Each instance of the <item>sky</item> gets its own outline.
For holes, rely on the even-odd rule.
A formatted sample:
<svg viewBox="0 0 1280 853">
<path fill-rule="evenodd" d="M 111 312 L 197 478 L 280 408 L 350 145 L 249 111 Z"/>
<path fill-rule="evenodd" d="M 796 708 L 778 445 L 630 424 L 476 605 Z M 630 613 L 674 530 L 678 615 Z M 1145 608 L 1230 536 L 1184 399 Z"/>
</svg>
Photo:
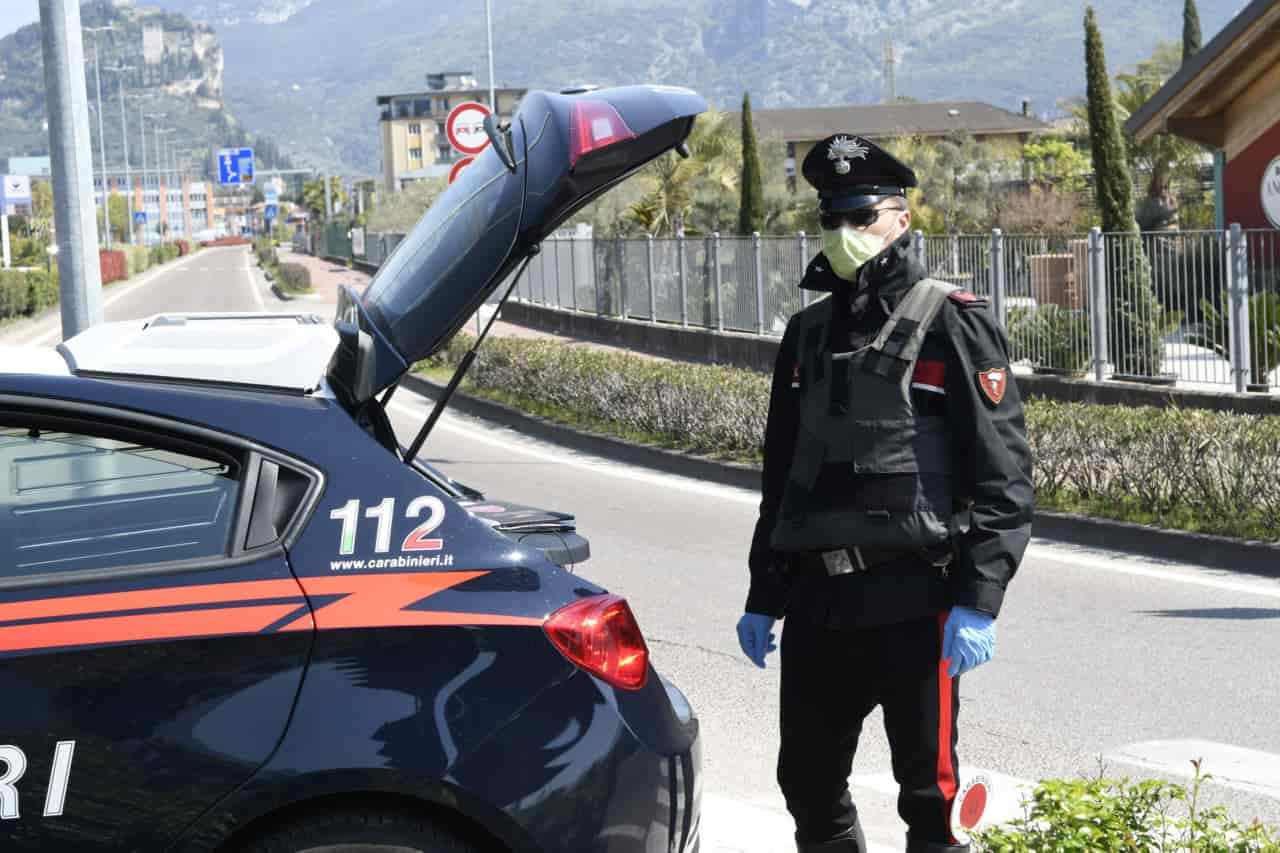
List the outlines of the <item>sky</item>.
<svg viewBox="0 0 1280 853">
<path fill-rule="evenodd" d="M 0 0 L 0 36 L 6 35 L 16 30 L 22 26 L 37 21 L 39 17 L 38 0 Z"/>
</svg>

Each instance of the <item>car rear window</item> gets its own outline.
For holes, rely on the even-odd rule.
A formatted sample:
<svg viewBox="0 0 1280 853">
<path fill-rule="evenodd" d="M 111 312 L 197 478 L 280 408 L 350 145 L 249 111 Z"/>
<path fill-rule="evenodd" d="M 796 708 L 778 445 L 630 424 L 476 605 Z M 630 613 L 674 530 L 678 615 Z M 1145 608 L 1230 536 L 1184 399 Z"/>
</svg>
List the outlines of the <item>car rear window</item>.
<svg viewBox="0 0 1280 853">
<path fill-rule="evenodd" d="M 232 463 L 116 438 L 34 428 L 0 427 L 0 555 L 0 578 L 137 565 L 205 557 L 221 557 L 227 553 L 239 487 Z"/>
</svg>

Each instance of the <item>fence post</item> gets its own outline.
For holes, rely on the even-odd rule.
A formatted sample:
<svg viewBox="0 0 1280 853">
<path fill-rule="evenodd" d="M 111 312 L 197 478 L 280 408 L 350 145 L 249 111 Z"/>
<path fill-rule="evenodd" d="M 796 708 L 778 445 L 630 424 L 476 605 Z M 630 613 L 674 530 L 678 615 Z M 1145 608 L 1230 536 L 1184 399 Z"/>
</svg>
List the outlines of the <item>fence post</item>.
<svg viewBox="0 0 1280 853">
<path fill-rule="evenodd" d="M 1252 378 L 1252 352 L 1248 271 L 1247 237 L 1238 223 L 1232 223 L 1229 230 L 1229 286 L 1230 302 L 1229 311 L 1230 359 L 1234 385 L 1236 393 L 1246 393 Z"/>
<path fill-rule="evenodd" d="M 615 243 L 615 255 L 619 297 L 621 304 L 621 316 L 624 320 L 629 319 L 629 295 L 625 265 L 625 249 L 623 238 L 619 235 L 614 237 Z"/>
<path fill-rule="evenodd" d="M 911 248 L 916 261 L 922 269 L 928 270 L 925 236 L 922 230 L 914 230 Z"/>
<path fill-rule="evenodd" d="M 807 266 L 807 235 L 803 230 L 798 232 L 799 267 L 802 279 Z M 801 308 L 807 307 L 809 300 L 808 292 L 805 288 L 800 288 L 800 298 Z"/>
<path fill-rule="evenodd" d="M 1005 267 L 1003 248 L 1003 236 L 1001 228 L 994 228 L 991 233 L 990 264 L 992 284 L 992 306 L 997 322 L 1002 328 L 1006 327 L 1006 290 Z"/>
<path fill-rule="evenodd" d="M 648 286 L 650 322 L 657 323 L 656 310 L 656 298 L 654 284 L 653 266 L 654 238 L 653 234 L 646 234 L 646 271 Z"/>
<path fill-rule="evenodd" d="M 677 236 L 678 269 L 680 308 L 680 322 L 682 327 L 688 327 L 686 249 L 685 236 L 681 231 Z"/>
<path fill-rule="evenodd" d="M 1108 359 L 1107 332 L 1107 292 L 1104 237 L 1099 227 L 1094 227 L 1089 231 L 1087 248 L 1088 260 L 1087 268 L 1088 284 L 1087 288 L 1091 307 L 1090 316 L 1091 320 L 1090 333 L 1093 356 L 1094 379 L 1099 382 L 1103 381 L 1105 369 Z"/>
<path fill-rule="evenodd" d="M 568 239 L 569 246 L 571 274 L 571 305 L 573 310 L 577 312 L 576 285 L 576 244 L 574 235 L 570 235 Z"/>
<path fill-rule="evenodd" d="M 764 277 L 763 272 L 761 234 L 755 230 L 752 235 L 754 276 L 755 280 L 756 306 L 756 319 L 755 331 L 758 336 L 763 333 L 764 323 Z"/>
<path fill-rule="evenodd" d="M 593 232 L 591 239 L 591 247 L 590 252 L 592 272 L 592 278 L 594 289 L 594 296 L 597 316 L 602 317 L 604 313 L 601 286 L 601 276 L 596 254 L 597 243 Z M 606 252 L 608 251 L 608 247 L 601 244 Z"/>
<path fill-rule="evenodd" d="M 724 331 L 722 300 L 722 275 L 720 259 L 720 250 L 721 240 L 719 231 L 714 231 L 712 243 L 713 259 L 713 270 L 714 302 L 716 327 L 718 331 Z"/>
</svg>

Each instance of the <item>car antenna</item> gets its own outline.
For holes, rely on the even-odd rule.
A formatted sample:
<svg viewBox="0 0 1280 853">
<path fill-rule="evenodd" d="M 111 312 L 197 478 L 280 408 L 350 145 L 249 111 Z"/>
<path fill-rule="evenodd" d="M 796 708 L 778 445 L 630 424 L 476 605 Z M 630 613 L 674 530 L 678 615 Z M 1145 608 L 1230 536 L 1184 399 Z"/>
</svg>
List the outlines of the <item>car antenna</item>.
<svg viewBox="0 0 1280 853">
<path fill-rule="evenodd" d="M 492 315 L 474 344 L 462 358 L 445 389 L 421 429 L 405 452 L 404 457 L 405 463 L 412 464 L 422 446 L 462 380 L 474 359 L 479 348 L 487 336 L 501 309 L 509 297 L 516 284 L 533 257 L 541 252 L 540 243 L 527 255 L 496 306 Z"/>
</svg>

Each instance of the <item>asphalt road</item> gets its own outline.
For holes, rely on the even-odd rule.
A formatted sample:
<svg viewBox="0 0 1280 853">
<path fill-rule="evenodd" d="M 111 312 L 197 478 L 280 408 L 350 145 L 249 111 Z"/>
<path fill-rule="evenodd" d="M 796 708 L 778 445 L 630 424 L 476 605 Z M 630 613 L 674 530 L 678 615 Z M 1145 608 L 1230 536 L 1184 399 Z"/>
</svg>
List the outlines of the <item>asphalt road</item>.
<svg viewBox="0 0 1280 853">
<path fill-rule="evenodd" d="M 997 786 L 996 813 L 1012 817 L 1020 784 L 1045 777 L 1096 773 L 1101 760 L 1108 775 L 1159 775 L 1186 782 L 1195 757 L 1217 778 L 1207 786 L 1209 801 L 1225 803 L 1237 817 L 1280 825 L 1280 727 L 1274 722 L 1280 689 L 1280 581 L 1035 542 L 1006 599 L 995 660 L 962 679 L 959 725 L 962 771 L 987 770 Z M 773 779 L 777 729 L 778 664 L 775 654 L 764 672 L 750 665 L 738 650 L 734 628 L 745 595 L 747 546 L 757 510 L 758 494 L 592 459 L 456 415 L 444 417 L 422 453 L 458 479 L 501 499 L 572 511 L 594 554 L 580 571 L 629 599 L 648 638 L 656 667 L 687 692 L 702 720 L 705 744 L 706 850 L 762 853 L 791 850 L 787 819 Z M 276 302 L 251 272 L 244 249 L 208 250 L 146 282 L 108 291 L 107 318 L 122 319 L 175 310 L 325 310 L 323 306 Z M 902 849 L 887 748 L 877 714 L 866 724 L 851 783 L 876 850 Z M 405 441 L 427 415 L 426 402 L 402 390 L 392 405 L 393 422 Z M 53 343 L 56 332 L 30 325 L 18 331 L 26 341 Z"/>
</svg>

